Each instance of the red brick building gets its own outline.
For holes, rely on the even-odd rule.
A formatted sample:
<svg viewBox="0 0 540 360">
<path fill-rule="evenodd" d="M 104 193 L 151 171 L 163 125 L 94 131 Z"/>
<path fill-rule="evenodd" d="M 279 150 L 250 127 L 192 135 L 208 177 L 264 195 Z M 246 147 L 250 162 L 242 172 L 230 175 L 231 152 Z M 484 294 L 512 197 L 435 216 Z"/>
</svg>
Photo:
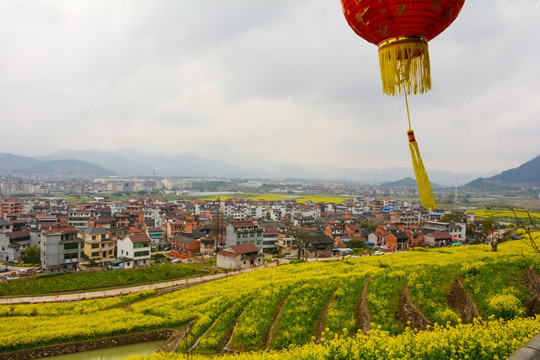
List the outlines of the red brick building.
<svg viewBox="0 0 540 360">
<path fill-rule="evenodd" d="M 200 253 L 200 249 L 201 245 L 199 240 L 189 236 L 188 234 L 177 234 L 171 241 L 171 250 L 170 255 L 174 257 L 181 258 L 187 258 L 195 256 Z"/>
<path fill-rule="evenodd" d="M 15 217 L 23 213 L 24 209 L 22 204 L 18 201 L 14 200 L 5 200 L 0 202 L 0 218 L 3 218 L 5 216 L 11 217 Z"/>
</svg>

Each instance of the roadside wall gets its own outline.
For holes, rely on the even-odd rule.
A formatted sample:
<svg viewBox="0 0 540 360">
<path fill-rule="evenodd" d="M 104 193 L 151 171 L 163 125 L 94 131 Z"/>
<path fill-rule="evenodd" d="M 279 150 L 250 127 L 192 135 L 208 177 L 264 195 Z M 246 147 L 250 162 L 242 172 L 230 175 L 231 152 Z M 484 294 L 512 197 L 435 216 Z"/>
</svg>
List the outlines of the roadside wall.
<svg viewBox="0 0 540 360">
<path fill-rule="evenodd" d="M 409 291 L 408 285 L 405 285 L 400 295 L 399 306 L 399 316 L 404 326 L 409 326 L 412 328 L 422 330 L 426 330 L 428 325 L 432 325 L 431 323 L 425 316 L 412 302 Z"/>
<path fill-rule="evenodd" d="M 141 343 L 168 339 L 177 331 L 169 329 L 162 329 L 153 331 L 106 338 L 81 342 L 76 342 L 65 344 L 55 345 L 36 348 L 1 354 L 0 355 L 0 360 L 23 360 L 38 359 L 43 357 L 60 355 L 113 347 Z"/>
<path fill-rule="evenodd" d="M 450 292 L 447 297 L 449 306 L 453 308 L 458 310 L 461 316 L 464 323 L 472 323 L 475 318 L 480 318 L 480 315 L 476 305 L 470 296 L 465 289 L 461 280 L 459 277 L 456 277 L 454 281 Z"/>
</svg>

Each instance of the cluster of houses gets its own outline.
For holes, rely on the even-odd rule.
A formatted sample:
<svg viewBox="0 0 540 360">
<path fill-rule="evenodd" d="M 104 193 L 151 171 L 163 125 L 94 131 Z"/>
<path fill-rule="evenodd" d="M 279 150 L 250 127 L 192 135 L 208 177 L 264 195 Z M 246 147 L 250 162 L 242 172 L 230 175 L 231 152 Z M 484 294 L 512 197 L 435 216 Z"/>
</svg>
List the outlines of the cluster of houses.
<svg viewBox="0 0 540 360">
<path fill-rule="evenodd" d="M 151 252 L 166 250 L 170 256 L 181 259 L 216 256 L 218 266 L 226 268 L 239 268 L 263 264 L 263 254 L 279 254 L 294 257 L 325 257 L 345 253 L 358 245 L 391 251 L 405 250 L 415 246 L 448 246 L 465 239 L 466 223 L 474 222 L 474 215 L 469 214 L 461 223 L 446 223 L 439 220 L 444 213 L 428 213 L 421 207 L 404 204 L 392 199 L 357 199 L 338 204 L 309 202 L 300 204 L 293 200 L 273 201 L 230 199 L 223 201 L 169 201 L 155 197 L 114 202 L 100 198 L 88 203 L 69 205 L 62 199 L 43 199 L 20 202 L 15 199 L 0 199 L 0 261 L 24 261 L 26 248 L 35 246 L 39 248 L 42 270 L 49 272 L 78 269 L 83 261 L 105 262 L 111 267 L 117 269 L 150 265 Z M 376 228 L 359 227 L 359 218 L 377 224 Z"/>
</svg>

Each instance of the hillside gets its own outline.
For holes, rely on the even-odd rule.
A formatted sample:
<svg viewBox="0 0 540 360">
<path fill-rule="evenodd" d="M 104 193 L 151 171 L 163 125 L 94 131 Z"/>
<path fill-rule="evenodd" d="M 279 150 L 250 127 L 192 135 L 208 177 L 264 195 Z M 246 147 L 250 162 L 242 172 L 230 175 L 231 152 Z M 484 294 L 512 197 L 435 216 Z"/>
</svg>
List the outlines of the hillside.
<svg viewBox="0 0 540 360">
<path fill-rule="evenodd" d="M 267 268 L 202 284 L 192 287 L 119 306 L 114 298 L 77 303 L 0 305 L 0 314 L 11 314 L 10 321 L 0 322 L 0 330 L 4 336 L 0 352 L 64 342 L 102 338 L 110 336 L 163 328 L 184 329 L 190 323 L 194 324 L 178 346 L 179 352 L 207 355 L 220 353 L 224 348 L 238 352 L 287 349 L 292 345 L 301 345 L 284 358 L 316 359 L 315 354 L 336 350 L 362 352 L 342 358 L 407 358 L 424 359 L 475 358 L 482 350 L 484 359 L 505 358 L 540 331 L 540 318 L 527 318 L 531 295 L 523 278 L 530 263 L 536 271 L 540 270 L 540 259 L 521 241 L 502 243 L 497 253 L 491 252 L 488 245 L 435 249 L 327 262 L 313 262 Z M 278 358 L 285 353 L 263 353 L 267 355 L 241 354 L 237 358 Z M 486 320 L 482 324 L 471 319 L 477 315 Z M 463 289 L 470 295 L 470 300 L 464 300 Z M 408 324 L 419 331 L 407 330 Z M 463 288 L 456 279 L 459 274 Z M 429 326 L 434 331 L 423 332 Z M 434 324 L 447 324 L 441 327 Z"/>
<path fill-rule="evenodd" d="M 488 178 L 479 178 L 470 182 L 463 187 L 466 189 L 473 189 L 487 191 L 506 190 L 529 185 L 536 186 L 540 185 L 540 155 L 516 168 L 507 170 L 501 173 Z"/>
<path fill-rule="evenodd" d="M 8 175 L 23 174 L 61 175 L 64 176 L 106 176 L 115 175 L 115 172 L 106 169 L 98 165 L 88 162 L 70 159 L 42 161 L 34 158 L 5 153 L 0 155 L 0 174 Z"/>
<path fill-rule="evenodd" d="M 417 184 L 416 180 L 411 177 L 406 177 L 402 179 L 397 181 L 389 182 L 382 183 L 380 186 L 385 187 L 397 187 L 416 188 Z M 431 182 L 431 184 L 432 188 L 437 189 L 435 188 L 440 188 L 442 187 L 438 184 Z"/>
</svg>

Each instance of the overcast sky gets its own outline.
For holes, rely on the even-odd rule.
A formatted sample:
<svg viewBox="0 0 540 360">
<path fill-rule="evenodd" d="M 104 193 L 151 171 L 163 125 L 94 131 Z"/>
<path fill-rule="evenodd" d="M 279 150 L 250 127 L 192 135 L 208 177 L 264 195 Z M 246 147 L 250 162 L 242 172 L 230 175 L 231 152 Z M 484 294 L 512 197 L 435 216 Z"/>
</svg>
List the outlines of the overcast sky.
<svg viewBox="0 0 540 360">
<path fill-rule="evenodd" d="M 0 13 L 0 151 L 32 156 L 45 155 L 63 149 L 128 149 L 165 154 L 193 153 L 238 164 L 256 165 L 257 160 L 303 164 L 332 164 L 353 168 L 411 166 L 406 133 L 408 129 L 404 98 L 383 96 L 376 47 L 355 35 L 346 23 L 338 0 L 131 0 L 77 1 L 1 0 Z M 514 168 L 540 154 L 540 2 L 528 0 L 467 0 L 457 21 L 429 44 L 433 87 L 430 93 L 409 97 L 412 123 L 427 168 L 457 172 L 499 171 Z"/>
</svg>

